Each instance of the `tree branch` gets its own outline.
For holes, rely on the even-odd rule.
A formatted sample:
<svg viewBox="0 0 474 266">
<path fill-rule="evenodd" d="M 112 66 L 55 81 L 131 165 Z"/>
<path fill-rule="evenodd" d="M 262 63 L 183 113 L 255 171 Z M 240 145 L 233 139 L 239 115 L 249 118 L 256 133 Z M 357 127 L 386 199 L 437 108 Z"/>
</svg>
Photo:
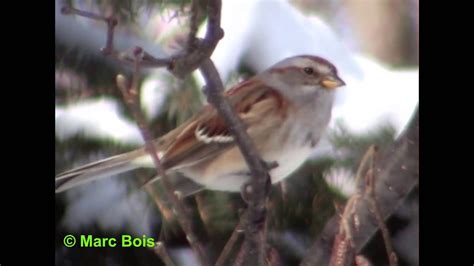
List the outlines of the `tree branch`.
<svg viewBox="0 0 474 266">
<path fill-rule="evenodd" d="M 419 112 L 417 107 L 411 120 L 408 126 L 398 140 L 393 143 L 389 149 L 382 153 L 375 169 L 378 176 L 375 185 L 375 193 L 380 209 L 379 211 L 385 220 L 395 212 L 405 199 L 409 192 L 415 188 L 419 180 Z M 304 266 L 315 265 L 328 265 L 332 249 L 332 244 L 339 228 L 339 217 L 336 215 L 329 220 L 322 232 L 312 246 L 307 252 L 300 265 Z M 351 226 L 352 238 L 356 253 L 360 253 L 377 231 L 378 225 L 374 216 L 369 209 L 369 202 L 365 201 L 357 206 L 355 212 L 358 219 L 358 228 Z"/>
<path fill-rule="evenodd" d="M 375 157 L 376 153 L 374 152 L 371 162 L 371 166 L 370 170 L 366 173 L 366 191 L 365 191 L 369 205 L 369 207 L 372 211 L 377 222 L 378 227 L 381 231 L 389 262 L 389 266 L 398 266 L 398 259 L 395 252 L 394 253 L 392 243 L 391 241 L 389 231 L 386 224 L 380 209 L 375 193 L 375 182 L 377 177 L 374 165 L 375 163 Z"/>
<path fill-rule="evenodd" d="M 249 167 L 252 178 L 250 183 L 243 186 L 242 191 L 243 197 L 246 201 L 248 205 L 248 219 L 243 247 L 247 247 L 248 252 L 244 258 L 250 261 L 243 264 L 248 266 L 251 260 L 255 263 L 250 265 L 265 265 L 265 243 L 263 233 L 263 228 L 265 217 L 265 202 L 271 180 L 267 170 L 267 167 L 261 158 L 253 142 L 248 135 L 244 125 L 240 119 L 236 116 L 233 109 L 226 98 L 223 95 L 224 90 L 223 85 L 216 68 L 211 60 L 208 59 L 203 62 L 200 69 L 207 84 L 205 89 L 208 101 L 213 105 L 224 120 L 230 131 L 235 138 L 237 144 Z"/>
<path fill-rule="evenodd" d="M 210 265 L 209 257 L 202 244 L 197 237 L 191 221 L 191 213 L 188 206 L 177 196 L 169 178 L 161 165 L 159 157 L 145 119 L 140 109 L 138 97 L 139 93 L 138 88 L 139 74 L 140 68 L 138 56 L 142 51 L 136 51 L 137 58 L 135 62 L 134 72 L 131 86 L 128 88 L 126 79 L 121 75 L 117 75 L 117 84 L 123 95 L 124 99 L 131 111 L 136 121 L 145 142 L 145 148 L 151 157 L 157 172 L 161 179 L 162 184 L 172 204 L 176 217 L 186 235 L 186 237 L 197 257 L 201 265 Z"/>
<path fill-rule="evenodd" d="M 160 257 L 165 264 L 167 266 L 174 266 L 175 264 L 171 259 L 168 253 L 164 243 L 160 241 L 161 242 L 156 242 L 156 245 L 154 249 L 155 253 Z"/>
<path fill-rule="evenodd" d="M 144 51 L 140 60 L 140 66 L 153 68 L 166 67 L 174 75 L 179 78 L 183 78 L 190 73 L 198 68 L 204 60 L 209 58 L 212 54 L 219 41 L 225 35 L 220 26 L 221 0 L 209 0 L 207 8 L 208 18 L 208 24 L 205 39 L 201 40 L 197 39 L 193 36 L 191 41 L 193 49 L 185 49 L 179 54 L 166 58 L 156 58 L 139 47 L 134 48 Z M 107 25 L 107 36 L 106 45 L 102 50 L 103 54 L 111 57 L 119 61 L 133 67 L 134 57 L 122 52 L 118 52 L 114 46 L 114 29 L 117 24 L 117 19 L 113 16 L 108 17 L 81 10 L 69 6 L 65 6 L 60 10 L 63 14 L 68 15 L 72 14 L 96 20 L 104 21 Z M 191 34 L 195 34 L 196 25 L 191 25 Z M 193 14 L 193 23 L 197 22 L 196 15 Z M 193 11 L 197 11 L 199 8 L 193 8 Z M 193 3 L 194 7 L 198 3 Z"/>
<path fill-rule="evenodd" d="M 146 143 L 146 148 L 153 160 L 157 171 L 162 178 L 163 185 L 175 209 L 178 220 L 186 233 L 193 249 L 201 260 L 201 264 L 208 265 L 209 261 L 203 251 L 202 245 L 194 238 L 193 230 L 187 221 L 189 213 L 186 208 L 175 194 L 164 171 L 161 167 L 159 159 L 144 120 L 141 116 L 137 101 L 132 100 L 138 95 L 137 84 L 138 70 L 142 67 L 165 67 L 178 78 L 182 78 L 199 67 L 206 80 L 206 90 L 209 102 L 217 109 L 218 113 L 222 116 L 234 137 L 249 167 L 252 178 L 250 183 L 243 186 L 242 194 L 248 205 L 246 224 L 245 240 L 243 245 L 246 249 L 245 255 L 246 265 L 265 265 L 265 240 L 263 228 L 265 224 L 265 202 L 269 186 L 271 184 L 267 166 L 261 159 L 241 120 L 236 116 L 233 109 L 229 103 L 223 96 L 224 88 L 216 68 L 210 58 L 217 44 L 224 34 L 220 26 L 221 6 L 221 0 L 208 0 L 207 5 L 208 24 L 205 39 L 201 40 L 191 36 L 189 42 L 193 49 L 184 49 L 180 54 L 167 58 L 158 59 L 149 54 L 139 47 L 134 48 L 133 57 L 115 50 L 113 41 L 114 31 L 117 21 L 113 16 L 107 17 L 83 11 L 70 7 L 64 7 L 61 11 L 65 14 L 73 14 L 107 22 L 108 27 L 106 44 L 103 53 L 129 65 L 133 65 L 135 69 L 134 81 L 130 93 L 125 88 L 124 81 L 118 80 L 118 84 L 124 94 L 124 98 L 129 104 L 134 113 Z M 190 35 L 195 34 L 196 25 L 191 25 Z M 198 10 L 196 1 L 193 1 L 193 11 Z M 196 23 L 197 14 L 193 14 L 192 23 Z"/>
<path fill-rule="evenodd" d="M 247 218 L 243 216 L 247 216 L 248 214 L 245 210 L 243 214 L 242 212 L 242 216 L 239 220 L 239 222 L 235 228 L 232 234 L 222 251 L 216 262 L 215 266 L 222 266 L 226 265 L 227 261 L 229 258 L 234 248 L 237 241 L 240 237 L 244 230 L 244 226 L 246 225 L 241 224 L 246 221 L 247 221 Z"/>
</svg>

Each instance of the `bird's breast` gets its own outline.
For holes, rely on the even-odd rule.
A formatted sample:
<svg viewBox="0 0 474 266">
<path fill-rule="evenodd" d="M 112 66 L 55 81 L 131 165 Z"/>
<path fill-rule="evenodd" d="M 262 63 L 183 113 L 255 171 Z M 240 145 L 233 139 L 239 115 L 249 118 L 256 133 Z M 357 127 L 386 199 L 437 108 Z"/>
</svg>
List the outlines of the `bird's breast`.
<svg viewBox="0 0 474 266">
<path fill-rule="evenodd" d="M 301 166 L 307 159 L 313 150 L 309 145 L 304 147 L 296 148 L 290 148 L 279 154 L 274 156 L 269 156 L 268 161 L 274 161 L 278 163 L 278 167 L 277 167 L 270 171 L 270 174 L 272 178 L 272 183 L 277 183 L 287 177 Z"/>
<path fill-rule="evenodd" d="M 257 145 L 262 159 L 269 163 L 275 162 L 279 165 L 270 171 L 273 184 L 279 182 L 290 175 L 302 165 L 308 158 L 311 154 L 325 129 L 327 125 L 327 113 L 313 113 L 310 107 L 308 110 L 302 110 L 298 113 L 293 113 L 293 115 L 280 124 L 278 128 L 274 128 L 265 131 L 265 134 L 250 134 Z M 250 179 L 250 173 L 247 165 L 237 145 L 213 158 L 188 168 L 180 169 L 181 172 L 198 183 L 207 187 L 207 189 L 239 192 L 242 185 Z"/>
</svg>

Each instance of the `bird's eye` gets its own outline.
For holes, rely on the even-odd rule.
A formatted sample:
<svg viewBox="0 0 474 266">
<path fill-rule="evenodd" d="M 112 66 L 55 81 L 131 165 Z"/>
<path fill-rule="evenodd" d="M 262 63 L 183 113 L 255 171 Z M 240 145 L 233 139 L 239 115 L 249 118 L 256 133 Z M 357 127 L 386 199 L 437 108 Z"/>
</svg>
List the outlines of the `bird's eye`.
<svg viewBox="0 0 474 266">
<path fill-rule="evenodd" d="M 311 67 L 306 67 L 302 70 L 307 74 L 310 75 L 314 73 L 314 69 Z"/>
</svg>

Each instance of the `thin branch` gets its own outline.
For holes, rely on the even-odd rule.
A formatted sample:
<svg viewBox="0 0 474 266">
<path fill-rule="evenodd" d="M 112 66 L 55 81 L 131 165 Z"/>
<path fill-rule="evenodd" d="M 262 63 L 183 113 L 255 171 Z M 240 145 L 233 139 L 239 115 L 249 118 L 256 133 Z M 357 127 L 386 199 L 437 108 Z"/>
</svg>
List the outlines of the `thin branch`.
<svg viewBox="0 0 474 266">
<path fill-rule="evenodd" d="M 199 5 L 199 1 L 197 0 L 192 0 L 191 5 L 191 11 L 190 28 L 188 36 L 188 41 L 187 46 L 186 48 L 188 52 L 192 52 L 195 48 L 196 50 L 197 40 L 196 36 L 198 29 L 198 22 L 200 18 L 201 15 Z"/>
<path fill-rule="evenodd" d="M 204 60 L 209 58 L 212 54 L 219 41 L 225 35 L 220 26 L 221 0 L 209 0 L 207 5 L 208 21 L 208 25 L 205 38 L 204 40 L 199 40 L 194 37 L 192 42 L 194 49 L 186 49 L 182 52 L 169 58 L 156 58 L 147 52 L 143 52 L 139 62 L 141 67 L 154 68 L 165 67 L 178 78 L 183 78 L 190 73 L 198 68 Z M 69 6 L 64 6 L 61 10 L 63 14 L 70 15 L 76 15 L 96 20 L 104 21 L 107 25 L 107 36 L 106 45 L 102 50 L 103 54 L 111 57 L 127 65 L 133 65 L 134 57 L 117 51 L 114 47 L 113 40 L 115 27 L 118 21 L 112 16 L 107 17 L 102 15 L 77 9 Z M 192 14 L 192 18 L 196 16 L 192 21 L 190 34 L 195 34 L 197 26 L 192 24 L 197 22 L 197 15 Z M 140 46 L 133 49 L 139 49 L 144 50 Z M 197 6 L 197 2 L 193 5 Z"/>
<path fill-rule="evenodd" d="M 172 64 L 168 69 L 176 76 L 181 78 L 200 67 L 203 62 L 209 59 L 216 47 L 218 42 L 223 38 L 224 32 L 220 25 L 221 15 L 221 0 L 208 0 L 207 11 L 208 21 L 205 38 L 202 40 L 196 40 L 195 49 L 176 56 L 172 57 Z"/>
<path fill-rule="evenodd" d="M 171 222 L 173 215 L 172 211 L 166 206 L 158 194 L 158 193 L 152 185 L 153 184 L 147 184 L 149 185 L 145 185 L 145 189 L 153 200 L 155 204 L 158 208 L 159 209 L 161 214 L 167 222 Z"/>
<path fill-rule="evenodd" d="M 235 228 L 231 236 L 226 244 L 223 249 L 219 257 L 216 262 L 215 266 L 224 266 L 228 259 L 231 254 L 231 253 L 234 248 L 235 244 L 241 235 L 244 231 L 244 227 L 243 222 L 247 221 L 246 215 L 247 216 L 248 215 L 247 211 L 244 211 L 244 212 L 239 220 L 239 222 Z"/>
<path fill-rule="evenodd" d="M 394 213 L 403 202 L 407 196 L 416 186 L 419 180 L 419 112 L 417 107 L 411 120 L 404 132 L 385 152 L 381 153 L 380 160 L 375 168 L 378 177 L 375 181 L 374 188 L 374 192 L 380 206 L 379 212 L 384 220 Z M 337 234 L 339 226 L 339 217 L 336 215 L 329 220 L 323 230 L 309 250 L 300 265 L 327 265 L 329 262 L 335 235 Z M 378 230 L 378 225 L 368 207 L 367 204 L 358 204 L 356 209 L 358 230 L 353 230 L 352 238 L 356 253 L 358 255 Z"/>
<path fill-rule="evenodd" d="M 63 6 L 61 9 L 61 13 L 65 15 L 76 15 L 84 17 L 95 20 L 101 20 L 107 22 L 108 20 L 107 18 L 101 15 L 86 11 L 80 10 L 70 6 Z"/>
<path fill-rule="evenodd" d="M 229 128 L 250 170 L 252 179 L 249 185 L 243 187 L 243 191 L 244 199 L 247 199 L 248 209 L 248 220 L 246 228 L 244 246 L 248 246 L 249 251 L 246 257 L 246 265 L 265 265 L 265 240 L 263 227 L 265 223 L 265 202 L 271 182 L 267 167 L 262 160 L 254 144 L 248 135 L 242 121 L 238 118 L 230 104 L 223 96 L 224 88 L 218 72 L 214 64 L 209 58 L 218 42 L 223 36 L 223 31 L 220 26 L 221 12 L 221 2 L 216 0 L 209 0 L 208 9 L 208 24 L 205 39 L 200 43 L 199 48 L 190 53 L 188 64 L 192 66 L 199 62 L 200 68 L 206 82 L 206 91 L 208 102 L 214 106 Z M 179 71 L 179 65 L 176 65 L 173 71 Z M 200 61 L 207 53 L 206 59 Z"/>
<path fill-rule="evenodd" d="M 115 28 L 118 23 L 117 19 L 113 15 L 109 16 L 104 16 L 100 14 L 96 14 L 92 12 L 81 10 L 75 8 L 70 6 L 63 6 L 61 9 L 62 14 L 67 15 L 74 15 L 105 22 L 107 26 L 107 34 L 106 43 L 105 47 L 100 50 L 104 55 L 109 56 L 129 66 L 133 66 L 134 62 L 134 58 L 124 53 L 120 53 L 114 49 L 114 36 Z"/>
<path fill-rule="evenodd" d="M 136 57 L 132 82 L 130 89 L 127 89 L 125 77 L 121 75 L 117 75 L 117 84 L 123 95 L 124 99 L 131 111 L 139 127 L 141 135 L 145 141 L 145 148 L 151 157 L 155 166 L 156 171 L 161 178 L 160 179 L 168 197 L 173 205 L 173 209 L 178 221 L 186 235 L 187 239 L 202 265 L 210 265 L 210 261 L 207 254 L 204 249 L 203 245 L 198 239 L 192 227 L 191 217 L 191 213 L 189 209 L 180 198 L 178 198 L 168 177 L 162 166 L 155 147 L 145 119 L 140 109 L 138 97 L 139 96 L 138 87 L 140 69 L 140 65 L 138 57 L 141 52 L 138 48 L 135 52 Z"/>
<path fill-rule="evenodd" d="M 344 233 L 339 233 L 341 234 L 336 235 L 334 242 L 333 248 L 329 264 L 329 266 L 345 266 L 348 262 L 348 258 L 351 256 L 348 254 L 353 252 L 350 243 L 349 245 L 349 241 Z"/>
<path fill-rule="evenodd" d="M 359 165 L 358 169 L 356 173 L 355 180 L 355 184 L 358 185 L 359 185 L 360 181 L 361 180 L 363 175 L 362 174 L 364 170 L 365 169 L 369 166 L 369 162 L 372 163 L 372 161 L 368 161 L 374 156 L 377 149 L 375 145 L 371 145 L 367 150 L 363 156 Z"/>
<path fill-rule="evenodd" d="M 354 250 L 353 231 L 358 231 L 360 226 L 359 217 L 356 212 L 356 205 L 364 202 L 359 200 L 365 196 L 369 205 L 369 209 L 373 212 L 380 230 L 381 230 L 389 261 L 391 266 L 398 266 L 397 258 L 391 244 L 389 232 L 381 213 L 380 208 L 377 203 L 375 193 L 375 182 L 376 178 L 375 169 L 375 160 L 378 149 L 375 145 L 371 145 L 363 156 L 358 168 L 356 175 L 356 184 L 358 184 L 363 172 L 366 171 L 365 178 L 364 187 L 351 196 L 346 205 L 340 220 L 339 232 L 335 237 L 329 264 L 331 266 L 343 266 L 348 264 L 359 263 L 360 257 L 353 256 Z"/>
<path fill-rule="evenodd" d="M 386 248 L 389 259 L 392 258 L 390 254 L 394 254 L 389 237 L 389 233 L 381 214 L 375 199 L 374 189 L 375 179 L 375 159 L 377 152 L 377 148 L 375 145 L 371 145 L 363 156 L 358 168 L 356 176 L 356 184 L 358 184 L 363 172 L 366 171 L 365 178 L 364 187 L 351 196 L 346 205 L 340 220 L 339 232 L 335 237 L 334 243 L 329 265 L 332 266 L 342 266 L 355 263 L 358 257 L 353 257 L 354 251 L 354 247 L 352 223 L 354 224 L 355 231 L 358 231 L 360 225 L 358 221 L 359 218 L 355 211 L 356 205 L 363 201 L 359 200 L 364 197 L 368 200 L 369 206 L 374 213 L 384 238 Z M 395 264 L 389 264 L 392 266 L 396 266 L 396 261 Z"/>
<path fill-rule="evenodd" d="M 165 264 L 167 266 L 173 266 L 175 265 L 171 259 L 163 242 L 156 242 L 156 244 L 154 250 L 155 252 L 161 259 Z"/>
<path fill-rule="evenodd" d="M 398 266 L 398 260 L 396 254 L 393 250 L 389 232 L 384 219 L 381 212 L 380 207 L 377 201 L 375 193 L 375 184 L 376 178 L 375 163 L 376 153 L 377 155 L 375 148 L 371 160 L 371 165 L 369 170 L 366 176 L 366 191 L 367 199 L 370 205 L 370 209 L 373 210 L 374 215 L 376 219 L 378 226 L 381 231 L 389 262 L 389 266 Z"/>
<path fill-rule="evenodd" d="M 344 209 L 339 222 L 339 231 L 335 237 L 333 246 L 329 262 L 329 266 L 342 266 L 347 265 L 350 261 L 354 252 L 353 237 L 352 228 L 350 225 L 354 219 L 354 210 L 355 206 L 360 200 L 360 194 L 354 194 L 348 201 Z"/>
<path fill-rule="evenodd" d="M 242 194 L 248 205 L 248 220 L 243 246 L 248 250 L 248 254 L 245 254 L 245 259 L 252 261 L 257 265 L 265 265 L 265 246 L 263 232 L 263 227 L 266 213 L 265 202 L 271 182 L 268 172 L 268 168 L 261 158 L 253 142 L 246 132 L 245 127 L 241 120 L 236 116 L 233 109 L 226 98 L 223 95 L 223 85 L 216 68 L 211 60 L 209 58 L 203 62 L 200 69 L 207 84 L 205 89 L 208 101 L 213 105 L 224 120 L 230 131 L 235 138 L 237 144 L 248 165 L 252 177 L 251 182 L 243 186 L 242 190 Z"/>
</svg>

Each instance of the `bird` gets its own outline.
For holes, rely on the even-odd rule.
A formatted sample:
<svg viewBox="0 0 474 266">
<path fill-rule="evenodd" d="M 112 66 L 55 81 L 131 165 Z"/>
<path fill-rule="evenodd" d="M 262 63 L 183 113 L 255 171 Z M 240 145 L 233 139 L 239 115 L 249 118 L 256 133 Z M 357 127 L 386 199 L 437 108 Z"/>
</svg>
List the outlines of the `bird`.
<svg viewBox="0 0 474 266">
<path fill-rule="evenodd" d="M 224 96 L 243 123 L 248 134 L 264 162 L 274 163 L 273 167 L 269 169 L 272 185 L 289 176 L 307 160 L 325 132 L 331 118 L 331 114 L 336 88 L 344 86 L 345 82 L 340 78 L 336 67 L 326 59 L 315 55 L 298 55 L 283 59 L 267 69 L 225 91 Z M 249 181 L 250 171 L 227 125 L 214 107 L 208 104 L 188 120 L 153 142 L 165 173 L 174 172 L 181 174 L 209 190 L 238 192 L 245 183 Z M 143 146 L 138 149 L 87 164 L 59 174 L 55 178 L 56 194 L 90 181 L 140 168 L 154 168 L 153 160 Z"/>
</svg>

